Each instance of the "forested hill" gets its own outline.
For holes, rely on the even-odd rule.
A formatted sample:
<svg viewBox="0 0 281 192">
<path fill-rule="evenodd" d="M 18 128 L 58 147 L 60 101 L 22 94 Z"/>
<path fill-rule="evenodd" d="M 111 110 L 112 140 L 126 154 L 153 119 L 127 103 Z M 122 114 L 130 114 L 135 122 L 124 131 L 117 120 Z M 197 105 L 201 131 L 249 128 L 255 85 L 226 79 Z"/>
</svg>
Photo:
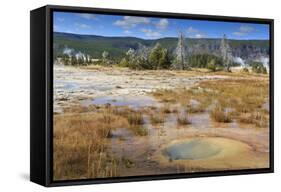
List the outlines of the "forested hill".
<svg viewBox="0 0 281 192">
<path fill-rule="evenodd" d="M 163 47 L 168 49 L 171 53 L 175 50 L 177 43 L 178 39 L 173 37 L 162 38 L 153 40 L 150 40 L 133 37 L 110 37 L 91 35 L 82 35 L 66 33 L 62 33 L 54 32 L 53 38 L 54 42 L 54 56 L 62 55 L 66 48 L 70 49 L 76 52 L 81 52 L 85 54 L 89 55 L 94 58 L 100 58 L 103 51 L 107 51 L 112 58 L 121 58 L 130 48 L 134 49 L 138 48 L 140 44 L 149 47 L 153 47 L 156 43 L 160 43 Z M 268 57 L 269 53 L 269 40 L 230 40 L 228 41 L 232 51 L 232 55 L 236 57 L 240 57 L 243 59 L 251 59 L 262 56 Z M 219 54 L 220 44 L 221 39 L 207 39 L 209 38 L 198 39 L 186 38 L 186 44 L 187 50 L 189 54 L 204 53 L 215 54 Z"/>
</svg>

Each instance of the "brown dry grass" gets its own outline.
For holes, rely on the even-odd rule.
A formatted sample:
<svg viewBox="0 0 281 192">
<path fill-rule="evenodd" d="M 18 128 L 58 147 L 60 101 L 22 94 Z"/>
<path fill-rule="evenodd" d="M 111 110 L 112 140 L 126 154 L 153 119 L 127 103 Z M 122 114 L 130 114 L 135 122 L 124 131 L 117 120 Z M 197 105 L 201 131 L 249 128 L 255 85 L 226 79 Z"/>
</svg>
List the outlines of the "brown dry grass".
<svg viewBox="0 0 281 192">
<path fill-rule="evenodd" d="M 143 116 L 141 112 L 134 112 L 136 111 L 132 112 L 127 115 L 127 119 L 130 125 L 137 126 L 135 125 L 140 125 L 144 124 L 144 121 Z"/>
<path fill-rule="evenodd" d="M 177 117 L 177 121 L 179 125 L 186 125 L 191 124 L 190 120 L 188 119 L 187 115 L 178 115 Z"/>
<path fill-rule="evenodd" d="M 53 139 L 54 161 L 54 180 L 62 180 L 104 177 L 111 177 L 117 175 L 117 161 L 106 153 L 106 140 L 110 135 L 111 130 L 115 128 L 127 126 L 128 125 L 126 120 L 110 114 L 104 113 L 94 115 L 82 114 L 56 115 L 54 118 L 54 135 Z"/>
<path fill-rule="evenodd" d="M 137 136 L 143 136 L 147 135 L 147 129 L 142 126 L 143 122 L 143 118 L 140 112 L 125 108 L 121 110 L 116 108 L 107 106 L 96 111 L 95 108 L 90 109 L 75 107 L 67 113 L 54 116 L 54 134 L 53 138 L 54 164 L 53 168 L 54 176 L 54 180 L 66 180 L 90 178 L 98 178 L 118 176 L 118 164 L 120 163 L 107 153 L 107 146 L 108 140 L 111 136 L 111 131 L 120 128 L 126 128 L 130 130 Z"/>
<path fill-rule="evenodd" d="M 239 122 L 242 123 L 249 124 L 253 124 L 257 127 L 264 127 L 268 126 L 269 120 L 267 115 L 262 112 L 257 112 L 253 113 L 246 113 L 240 116 L 239 118 Z"/>
<path fill-rule="evenodd" d="M 152 114 L 150 117 L 150 122 L 153 124 L 157 124 L 166 122 L 165 121 L 165 115 L 162 113 L 158 113 L 160 114 Z"/>
<path fill-rule="evenodd" d="M 242 123 L 247 122 L 259 127 L 263 127 L 267 124 L 269 113 L 262 108 L 263 104 L 268 101 L 269 95 L 269 79 L 265 76 L 258 76 L 253 78 L 242 73 L 243 78 L 238 79 L 236 73 L 231 75 L 236 76 L 236 78 L 232 78 L 220 80 L 208 80 L 200 82 L 199 84 L 189 89 L 161 90 L 157 90 L 152 93 L 153 96 L 163 102 L 167 105 L 171 103 L 179 103 L 183 106 L 186 106 L 187 112 L 192 113 L 202 113 L 202 112 L 211 110 L 215 121 L 226 122 L 230 121 L 230 119 L 235 119 Z M 228 108 L 234 111 L 226 115 L 229 116 L 228 117 L 219 110 L 212 107 L 213 103 L 218 103 L 222 109 Z M 194 106 L 190 105 L 190 100 L 196 100 L 201 104 Z M 252 118 L 256 116 L 255 114 L 259 114 L 256 121 L 251 121 Z M 244 115 L 249 114 L 251 115 Z"/>
<path fill-rule="evenodd" d="M 215 121 L 218 122 L 224 123 L 228 123 L 232 122 L 232 120 L 230 114 L 231 113 L 226 112 L 225 109 L 220 106 L 216 106 L 210 113 L 211 118 Z"/>
</svg>

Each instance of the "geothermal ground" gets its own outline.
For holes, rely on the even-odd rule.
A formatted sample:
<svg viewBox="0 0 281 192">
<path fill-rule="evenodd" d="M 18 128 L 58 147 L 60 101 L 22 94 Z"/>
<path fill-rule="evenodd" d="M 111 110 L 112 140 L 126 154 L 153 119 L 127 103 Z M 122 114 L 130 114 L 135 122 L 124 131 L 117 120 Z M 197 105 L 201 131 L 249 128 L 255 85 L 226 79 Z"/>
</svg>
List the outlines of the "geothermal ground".
<svg viewBox="0 0 281 192">
<path fill-rule="evenodd" d="M 65 179 L 78 179 L 123 176 L 148 175 L 189 172 L 260 168 L 269 167 L 269 111 L 267 90 L 268 76 L 221 72 L 213 73 L 198 71 L 185 72 L 177 71 L 134 71 L 122 68 L 88 67 L 81 68 L 54 66 L 54 178 L 58 180 Z M 260 88 L 257 94 L 255 88 Z M 241 93 L 245 90 L 245 94 Z"/>
<path fill-rule="evenodd" d="M 197 82 L 210 79 L 219 79 L 228 78 L 227 76 L 221 75 L 214 75 L 196 76 L 196 74 L 187 74 L 183 72 L 163 71 L 132 71 L 128 69 L 116 68 L 93 67 L 91 68 L 76 68 L 72 67 L 54 66 L 54 112 L 62 112 L 63 108 L 69 105 L 80 103 L 82 101 L 96 100 L 101 100 L 103 105 L 102 99 L 106 104 L 106 99 L 110 103 L 115 97 L 120 99 L 125 98 L 127 102 L 131 103 L 131 99 L 138 100 L 133 102 L 136 106 L 140 102 L 148 105 L 153 104 L 154 98 L 150 98 L 146 96 L 149 93 L 158 89 L 188 88 L 192 86 Z"/>
</svg>

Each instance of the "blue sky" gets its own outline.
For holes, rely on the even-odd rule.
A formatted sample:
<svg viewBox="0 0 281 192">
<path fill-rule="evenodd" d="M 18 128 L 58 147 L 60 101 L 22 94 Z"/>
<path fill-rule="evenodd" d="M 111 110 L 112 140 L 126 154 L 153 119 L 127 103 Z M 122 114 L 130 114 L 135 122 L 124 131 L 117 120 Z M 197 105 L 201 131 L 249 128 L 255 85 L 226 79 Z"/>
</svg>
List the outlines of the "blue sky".
<svg viewBox="0 0 281 192">
<path fill-rule="evenodd" d="M 225 33 L 229 39 L 269 39 L 269 25 L 248 23 L 226 22 L 209 21 L 199 20 L 176 19 L 164 18 L 142 17 L 97 14 L 62 12 L 54 12 L 54 32 L 62 32 L 80 34 L 98 35 L 105 36 L 131 36 L 146 39 L 154 39 L 166 37 L 177 37 L 180 30 L 184 33 L 186 37 L 195 38 L 221 38 Z"/>
</svg>

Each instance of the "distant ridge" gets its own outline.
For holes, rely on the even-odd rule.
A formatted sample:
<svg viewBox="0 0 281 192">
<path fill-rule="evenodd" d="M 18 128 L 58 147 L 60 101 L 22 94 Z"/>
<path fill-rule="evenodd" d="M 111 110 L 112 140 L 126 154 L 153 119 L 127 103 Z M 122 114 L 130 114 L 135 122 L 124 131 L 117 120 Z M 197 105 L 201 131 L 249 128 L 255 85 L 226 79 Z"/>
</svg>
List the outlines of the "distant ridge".
<svg viewBox="0 0 281 192">
<path fill-rule="evenodd" d="M 111 57 L 115 58 L 119 58 L 123 57 L 128 49 L 137 49 L 140 44 L 144 45 L 148 47 L 153 47 L 157 42 L 167 49 L 171 52 L 173 52 L 177 44 L 177 37 L 168 37 L 156 39 L 143 39 L 135 37 L 110 37 L 94 35 L 84 35 L 58 32 L 54 32 L 53 36 L 54 44 L 54 56 L 61 55 L 66 47 L 73 49 L 78 52 L 79 51 L 90 55 L 95 58 L 100 58 L 103 51 L 108 51 Z M 229 40 L 229 43 L 232 49 L 232 54 L 236 57 L 240 57 L 244 59 L 251 59 L 262 56 L 268 57 L 269 53 L 269 40 Z M 187 49 L 190 54 L 202 53 L 218 54 L 220 45 L 220 39 L 216 38 L 204 38 L 200 39 L 194 38 L 186 38 Z"/>
</svg>

